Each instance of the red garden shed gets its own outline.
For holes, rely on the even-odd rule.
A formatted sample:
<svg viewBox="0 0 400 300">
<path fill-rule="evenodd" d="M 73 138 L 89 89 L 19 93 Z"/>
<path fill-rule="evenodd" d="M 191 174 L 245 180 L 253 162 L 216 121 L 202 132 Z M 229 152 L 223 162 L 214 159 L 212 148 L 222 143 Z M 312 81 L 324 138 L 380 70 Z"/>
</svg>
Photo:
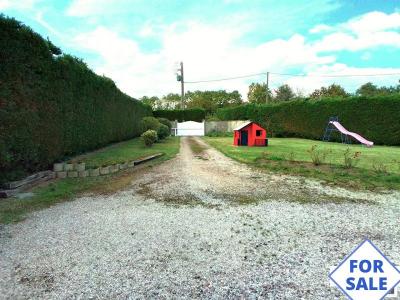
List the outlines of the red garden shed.
<svg viewBox="0 0 400 300">
<path fill-rule="evenodd" d="M 256 123 L 249 121 L 234 129 L 234 145 L 239 146 L 268 146 L 267 134 L 266 130 Z"/>
</svg>

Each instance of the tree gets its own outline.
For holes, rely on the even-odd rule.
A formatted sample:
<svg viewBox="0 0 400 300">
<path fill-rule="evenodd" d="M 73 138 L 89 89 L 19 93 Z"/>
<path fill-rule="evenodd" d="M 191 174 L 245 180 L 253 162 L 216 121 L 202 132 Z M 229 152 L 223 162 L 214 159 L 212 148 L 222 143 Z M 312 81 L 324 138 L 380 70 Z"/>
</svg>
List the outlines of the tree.
<svg viewBox="0 0 400 300">
<path fill-rule="evenodd" d="M 162 97 L 161 102 L 161 107 L 159 108 L 166 109 L 176 109 L 181 108 L 181 96 L 178 94 L 172 93 L 170 93 Z"/>
<path fill-rule="evenodd" d="M 217 108 L 220 108 L 232 106 L 239 105 L 243 103 L 241 95 L 238 91 L 228 92 L 224 90 L 217 91 L 200 91 L 188 92 L 186 95 L 186 108 L 201 108 L 207 111 L 207 113 L 211 113 L 215 112 Z"/>
<path fill-rule="evenodd" d="M 252 83 L 249 87 L 248 95 L 247 95 L 249 103 L 257 103 L 259 104 L 266 103 L 272 100 L 272 96 L 271 92 L 267 87 L 265 83 Z"/>
<path fill-rule="evenodd" d="M 295 94 L 289 85 L 285 84 L 280 86 L 275 90 L 276 95 L 275 98 L 276 101 L 287 101 L 292 99 L 296 96 Z"/>
<path fill-rule="evenodd" d="M 153 109 L 157 109 L 160 105 L 160 99 L 156 96 L 149 97 L 145 96 L 144 96 L 138 100 L 142 101 L 141 102 L 145 104 L 150 106 Z"/>
<path fill-rule="evenodd" d="M 331 85 L 326 88 L 327 87 L 321 87 L 323 88 L 314 90 L 314 92 L 310 94 L 310 97 L 316 99 L 331 97 L 338 97 L 345 98 L 349 96 L 349 95 L 345 90 L 344 88 L 339 85 L 335 84 L 331 84 Z"/>
<path fill-rule="evenodd" d="M 356 92 L 357 95 L 362 96 L 369 97 L 374 96 L 378 94 L 379 90 L 376 85 L 375 85 L 370 82 L 368 82 L 359 87 Z"/>
</svg>

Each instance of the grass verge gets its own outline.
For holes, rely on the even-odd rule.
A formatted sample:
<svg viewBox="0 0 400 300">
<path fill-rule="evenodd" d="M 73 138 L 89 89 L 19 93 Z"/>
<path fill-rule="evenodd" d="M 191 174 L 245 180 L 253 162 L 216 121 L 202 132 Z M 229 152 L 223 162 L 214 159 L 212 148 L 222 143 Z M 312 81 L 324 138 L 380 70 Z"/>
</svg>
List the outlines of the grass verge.
<svg viewBox="0 0 400 300">
<path fill-rule="evenodd" d="M 32 190 L 34 196 L 24 199 L 12 198 L 0 200 L 0 223 L 6 224 L 20 221 L 24 219 L 27 213 L 37 210 L 49 207 L 55 204 L 65 201 L 69 201 L 84 193 L 108 194 L 120 190 L 129 185 L 132 180 L 136 175 L 137 168 L 133 168 L 125 171 L 105 176 L 82 178 L 69 178 L 60 180 L 56 180 L 42 186 L 37 187 Z M 139 138 L 131 141 L 120 143 L 92 153 L 86 154 L 89 159 L 93 162 L 100 162 L 106 159 L 109 161 L 113 159 L 112 154 L 119 153 L 118 159 L 123 159 L 127 157 L 134 159 L 153 154 L 148 149 L 141 147 L 138 142 Z M 146 167 L 150 167 L 172 158 L 179 152 L 179 138 L 171 137 L 160 143 L 156 144 L 151 151 L 164 153 L 164 155 L 156 159 L 145 164 Z M 127 146 L 135 153 L 135 157 L 125 151 Z M 124 157 L 123 153 L 127 154 Z"/>
<path fill-rule="evenodd" d="M 397 161 L 400 156 L 400 147 L 375 146 L 372 148 L 368 148 L 358 145 L 345 145 L 337 143 L 328 143 L 310 140 L 289 138 L 274 138 L 270 139 L 268 147 L 238 147 L 232 145 L 232 138 L 219 137 L 215 138 L 211 137 L 204 137 L 205 141 L 226 155 L 238 161 L 272 171 L 287 174 L 298 175 L 320 179 L 332 184 L 359 189 L 361 188 L 374 189 L 378 188 L 391 189 L 400 189 L 400 163 Z M 323 160 L 322 164 L 317 166 L 312 163 L 310 149 L 315 145 L 322 152 L 326 153 L 326 157 Z M 356 152 L 361 152 L 358 156 L 356 166 L 345 168 L 345 153 L 348 148 L 353 158 Z"/>
<path fill-rule="evenodd" d="M 175 156 L 176 147 L 179 147 L 179 137 L 167 137 L 169 138 L 156 143 L 151 147 L 146 147 L 141 139 L 137 138 L 123 142 L 117 143 L 107 147 L 92 152 L 77 156 L 69 161 L 73 163 L 78 162 L 86 162 L 86 168 L 96 168 L 105 165 L 110 165 L 133 160 L 158 153 L 164 153 L 167 159 L 171 155 Z"/>
<path fill-rule="evenodd" d="M 192 152 L 196 155 L 199 155 L 203 153 L 203 151 L 207 149 L 207 147 L 202 144 L 199 143 L 199 142 L 192 138 L 188 138 L 188 142 Z"/>
</svg>

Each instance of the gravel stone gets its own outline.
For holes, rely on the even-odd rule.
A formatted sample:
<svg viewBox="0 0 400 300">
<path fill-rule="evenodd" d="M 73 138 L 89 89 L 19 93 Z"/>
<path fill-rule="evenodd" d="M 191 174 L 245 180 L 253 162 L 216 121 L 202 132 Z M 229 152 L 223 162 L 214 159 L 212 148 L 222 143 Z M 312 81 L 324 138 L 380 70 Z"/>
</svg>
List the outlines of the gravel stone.
<svg viewBox="0 0 400 300">
<path fill-rule="evenodd" d="M 176 158 L 154 167 L 138 169 L 130 187 L 111 195 L 89 195 L 30 214 L 25 221 L 0 228 L 0 298 L 13 299 L 254 299 L 345 299 L 337 289 L 329 286 L 328 275 L 331 266 L 336 265 L 367 236 L 395 263 L 400 264 L 399 236 L 400 196 L 398 192 L 358 192 L 327 186 L 309 179 L 265 173 L 232 161 L 213 149 L 209 149 L 200 157 L 195 157 L 191 152 L 186 138 L 181 138 L 181 153 Z"/>
</svg>

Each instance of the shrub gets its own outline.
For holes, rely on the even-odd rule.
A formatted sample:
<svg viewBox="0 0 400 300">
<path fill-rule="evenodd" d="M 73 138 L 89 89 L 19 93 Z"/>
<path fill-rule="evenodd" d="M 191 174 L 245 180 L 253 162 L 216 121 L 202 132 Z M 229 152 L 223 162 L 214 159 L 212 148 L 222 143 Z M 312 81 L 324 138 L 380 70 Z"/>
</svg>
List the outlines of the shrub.
<svg viewBox="0 0 400 300">
<path fill-rule="evenodd" d="M 358 133 L 377 144 L 394 145 L 400 145 L 400 122 L 398 122 L 398 117 L 400 109 L 400 95 L 391 95 L 389 96 L 373 97 L 369 98 L 361 97 L 352 97 L 344 99 L 326 99 L 317 101 L 307 100 L 300 100 L 288 101 L 283 103 L 258 105 L 256 104 L 250 104 L 229 108 L 224 108 L 216 110 L 216 116 L 222 120 L 251 120 L 257 122 L 266 127 L 269 133 L 274 136 L 291 137 L 298 137 L 314 139 L 321 139 L 330 116 L 338 116 L 344 127 L 351 131 Z M 334 140 L 339 141 L 341 135 L 335 135 Z"/>
<path fill-rule="evenodd" d="M 162 124 L 163 124 L 169 128 L 170 131 L 172 127 L 171 121 L 167 120 L 169 119 L 163 118 L 157 118 L 158 121 Z"/>
<path fill-rule="evenodd" d="M 317 166 L 323 164 L 326 160 L 326 158 L 330 151 L 321 149 L 319 149 L 317 145 L 313 145 L 307 152 L 309 153 L 312 161 L 315 166 Z"/>
<path fill-rule="evenodd" d="M 361 152 L 358 151 L 353 154 L 351 152 L 349 148 L 348 148 L 344 151 L 343 156 L 344 154 L 344 164 L 345 168 L 349 169 L 356 166 L 360 160 Z"/>
<path fill-rule="evenodd" d="M 60 55 L 55 46 L 28 27 L 13 19 L 0 15 L 0 70 L 0 182 L 15 180 L 34 172 L 49 168 L 53 162 L 62 160 L 66 157 L 101 147 L 110 143 L 132 138 L 141 134 L 140 122 L 142 118 L 152 114 L 150 107 L 146 106 L 121 92 L 111 79 L 97 75 L 80 59 L 67 55 Z"/>
<path fill-rule="evenodd" d="M 141 136 L 144 142 L 145 146 L 150 147 L 157 141 L 158 135 L 157 137 L 157 132 L 153 130 L 148 130 L 143 133 L 142 134 Z"/>
<path fill-rule="evenodd" d="M 153 112 L 154 116 L 157 117 L 161 118 L 165 118 L 171 121 L 175 121 L 176 120 L 180 122 L 185 121 L 193 121 L 200 122 L 205 119 L 205 117 L 206 113 L 204 109 L 198 108 L 192 108 L 194 109 L 178 110 L 157 110 Z"/>
<path fill-rule="evenodd" d="M 166 125 L 162 124 L 161 123 L 157 131 L 158 138 L 161 140 L 164 139 L 170 135 L 170 130 Z"/>
<path fill-rule="evenodd" d="M 141 122 L 142 133 L 148 130 L 152 130 L 157 131 L 161 124 L 156 118 L 152 117 L 144 117 Z"/>
</svg>

